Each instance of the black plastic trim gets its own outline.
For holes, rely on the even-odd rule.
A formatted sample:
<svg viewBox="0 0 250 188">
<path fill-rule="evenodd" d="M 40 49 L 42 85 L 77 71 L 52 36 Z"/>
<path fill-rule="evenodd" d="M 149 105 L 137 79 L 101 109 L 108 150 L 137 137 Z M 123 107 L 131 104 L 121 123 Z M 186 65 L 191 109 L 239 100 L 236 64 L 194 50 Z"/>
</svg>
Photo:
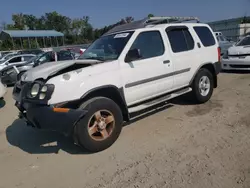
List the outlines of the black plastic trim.
<svg viewBox="0 0 250 188">
<path fill-rule="evenodd" d="M 158 76 L 142 80 L 134 82 L 129 83 L 125 85 L 125 88 L 128 88 L 143 84 L 154 81 L 165 78 L 173 76 L 187 72 L 188 72 L 192 69 L 191 68 L 188 68 L 184 69 L 177 71 L 166 74 L 165 74 Z"/>
</svg>

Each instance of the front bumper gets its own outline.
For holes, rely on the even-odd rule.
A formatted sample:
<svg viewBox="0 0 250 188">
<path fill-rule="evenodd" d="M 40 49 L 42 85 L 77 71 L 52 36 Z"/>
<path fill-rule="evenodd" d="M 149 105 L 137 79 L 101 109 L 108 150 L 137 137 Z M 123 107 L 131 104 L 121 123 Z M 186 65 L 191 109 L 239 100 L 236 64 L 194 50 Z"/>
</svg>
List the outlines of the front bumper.
<svg viewBox="0 0 250 188">
<path fill-rule="evenodd" d="M 17 74 L 14 72 L 10 73 L 12 74 L 6 74 L 1 76 L 2 83 L 8 85 L 14 84 L 16 82 L 17 78 Z"/>
<path fill-rule="evenodd" d="M 48 105 L 25 99 L 25 90 L 27 90 L 27 84 L 20 85 L 20 81 L 14 86 L 13 93 L 13 97 L 16 101 L 15 106 L 19 109 L 20 113 L 20 118 L 24 119 L 27 123 L 27 125 L 41 129 L 59 132 L 68 136 L 70 136 L 76 123 L 88 112 L 84 110 L 74 109 L 70 108 L 70 102 L 66 102 L 61 105 Z"/>
<path fill-rule="evenodd" d="M 237 58 L 233 59 L 222 59 L 222 69 L 225 70 L 250 70 L 250 58 L 240 59 L 236 59 Z"/>
<path fill-rule="evenodd" d="M 88 112 L 84 110 L 79 110 L 63 108 L 56 108 L 52 106 L 47 106 L 33 105 L 25 103 L 26 104 L 21 105 L 20 103 L 16 102 L 16 106 L 19 110 L 21 114 L 21 118 L 25 120 L 28 123 L 26 124 L 36 128 L 46 130 L 55 131 L 59 132 L 68 136 L 72 133 L 75 124 Z"/>
</svg>

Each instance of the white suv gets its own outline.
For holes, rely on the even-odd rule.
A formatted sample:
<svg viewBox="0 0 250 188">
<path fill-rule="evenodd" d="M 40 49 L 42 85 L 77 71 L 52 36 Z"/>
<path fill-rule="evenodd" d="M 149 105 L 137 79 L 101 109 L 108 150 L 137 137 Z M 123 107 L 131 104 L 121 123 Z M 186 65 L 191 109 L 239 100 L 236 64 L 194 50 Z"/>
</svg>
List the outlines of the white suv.
<svg viewBox="0 0 250 188">
<path fill-rule="evenodd" d="M 207 24 L 197 23 L 184 23 L 184 21 L 198 20 L 193 17 L 154 17 L 115 27 L 94 42 L 77 60 L 41 65 L 26 72 L 15 86 L 13 92 L 13 97 L 16 101 L 16 105 L 21 113 L 20 117 L 24 118 L 33 127 L 58 131 L 74 138 L 75 143 L 93 152 L 104 150 L 113 144 L 119 136 L 124 121 L 130 121 L 130 114 L 189 92 L 191 93 L 196 102 L 201 103 L 208 101 L 217 85 L 217 75 L 220 71 L 220 49 L 212 30 Z"/>
</svg>

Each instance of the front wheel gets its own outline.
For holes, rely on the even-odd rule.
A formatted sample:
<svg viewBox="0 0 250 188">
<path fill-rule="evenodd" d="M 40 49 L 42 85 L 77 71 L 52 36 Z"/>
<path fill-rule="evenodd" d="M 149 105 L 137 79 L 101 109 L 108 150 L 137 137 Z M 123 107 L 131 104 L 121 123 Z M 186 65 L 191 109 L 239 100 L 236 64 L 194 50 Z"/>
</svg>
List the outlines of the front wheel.
<svg viewBox="0 0 250 188">
<path fill-rule="evenodd" d="M 83 103 L 79 108 L 84 109 L 88 111 L 86 115 L 76 124 L 74 133 L 76 138 L 79 145 L 92 152 L 98 152 L 106 149 L 112 145 L 117 139 L 121 133 L 123 120 L 122 113 L 120 108 L 113 100 L 103 97 L 95 97 Z"/>
<path fill-rule="evenodd" d="M 213 74 L 212 76 L 211 72 L 207 69 L 201 68 L 203 69 L 200 69 L 195 77 L 195 78 L 192 85 L 192 95 L 195 101 L 195 102 L 200 103 L 204 103 L 208 101 L 211 97 L 213 93 L 214 85 Z"/>
</svg>

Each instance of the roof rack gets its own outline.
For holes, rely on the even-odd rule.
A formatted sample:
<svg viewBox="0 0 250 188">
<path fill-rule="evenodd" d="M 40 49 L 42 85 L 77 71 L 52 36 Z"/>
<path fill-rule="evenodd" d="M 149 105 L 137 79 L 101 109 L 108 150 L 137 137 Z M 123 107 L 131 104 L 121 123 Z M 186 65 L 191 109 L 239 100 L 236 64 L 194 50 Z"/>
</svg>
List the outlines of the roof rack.
<svg viewBox="0 0 250 188">
<path fill-rule="evenodd" d="M 175 23 L 180 23 L 188 21 L 195 21 L 198 23 L 200 22 L 199 18 L 195 17 L 183 17 L 170 16 L 166 17 L 155 17 L 145 18 L 141 20 L 136 21 L 129 23 L 117 26 L 111 29 L 107 32 L 103 36 L 118 32 L 127 30 L 131 30 L 148 27 L 151 27 L 158 24 Z"/>
</svg>

